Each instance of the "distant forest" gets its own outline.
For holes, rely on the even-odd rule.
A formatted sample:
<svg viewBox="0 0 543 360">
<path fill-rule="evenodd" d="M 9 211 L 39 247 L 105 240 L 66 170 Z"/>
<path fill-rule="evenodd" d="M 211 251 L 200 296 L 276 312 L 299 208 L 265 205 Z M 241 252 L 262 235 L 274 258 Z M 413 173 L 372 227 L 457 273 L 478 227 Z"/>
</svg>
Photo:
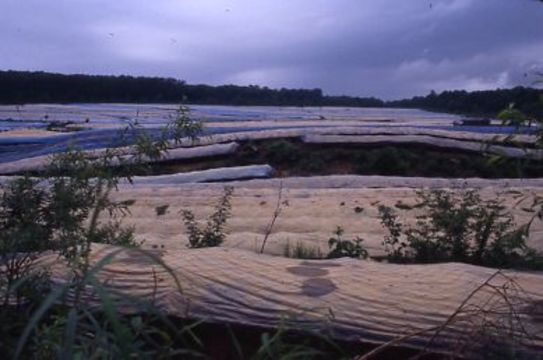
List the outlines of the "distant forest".
<svg viewBox="0 0 543 360">
<path fill-rule="evenodd" d="M 342 96 L 324 96 L 321 89 L 271 89 L 266 87 L 226 85 L 220 86 L 198 85 L 189 85 L 183 81 L 171 78 L 118 76 L 68 75 L 40 72 L 0 71 L 0 103 L 9 104 L 39 103 L 110 102 L 137 103 L 167 103 L 185 101 L 191 104 L 238 105 L 316 106 L 337 106 L 380 107 L 384 105 L 383 101 L 373 98 L 362 98 Z"/>
<path fill-rule="evenodd" d="M 543 118 L 543 90 L 539 89 L 519 87 L 514 88 L 472 92 L 460 91 L 445 91 L 439 94 L 432 92 L 427 96 L 387 102 L 373 97 L 368 98 L 324 95 L 321 89 L 271 89 L 267 87 L 227 85 L 220 86 L 192 85 L 181 80 L 169 78 L 121 76 L 69 75 L 41 72 L 11 71 L 0 71 L 0 103 L 4 104 L 117 102 L 124 103 L 164 103 L 179 102 L 183 99 L 191 104 L 238 105 L 289 106 L 341 106 L 364 107 L 393 107 L 416 108 L 438 111 L 485 116 L 493 116 L 513 102 L 519 110 L 539 118 Z"/>
<path fill-rule="evenodd" d="M 454 113 L 484 116 L 494 116 L 503 109 L 507 108 L 510 104 L 514 104 L 515 108 L 532 117 L 539 119 L 543 119 L 543 90 L 539 89 L 522 87 L 516 87 L 511 89 L 503 89 L 468 92 L 463 90 L 447 91 L 438 94 L 433 92 L 426 96 L 419 96 L 408 99 L 387 102 L 385 106 L 395 107 L 419 108 L 429 110 Z"/>
</svg>

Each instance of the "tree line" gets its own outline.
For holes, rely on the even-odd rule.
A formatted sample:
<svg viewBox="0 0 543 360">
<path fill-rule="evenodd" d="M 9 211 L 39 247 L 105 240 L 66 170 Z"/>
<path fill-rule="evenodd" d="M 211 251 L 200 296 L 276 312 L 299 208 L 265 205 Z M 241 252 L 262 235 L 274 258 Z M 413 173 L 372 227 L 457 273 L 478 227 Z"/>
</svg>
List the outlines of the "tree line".
<svg viewBox="0 0 543 360">
<path fill-rule="evenodd" d="M 183 99 L 187 102 L 193 104 L 238 105 L 313 106 L 348 106 L 381 107 L 385 103 L 378 99 L 341 96 L 324 96 L 321 89 L 274 89 L 253 85 L 247 86 L 229 85 L 217 86 L 188 84 L 181 80 L 171 78 L 120 76 L 82 75 L 69 75 L 41 72 L 11 71 L 0 71 L 0 103 L 9 104 L 42 103 L 105 102 L 144 103 L 165 103 L 178 102 Z"/>
<path fill-rule="evenodd" d="M 494 116 L 511 105 L 525 114 L 530 117 L 534 117 L 539 119 L 543 119 L 543 90 L 534 88 L 524 87 L 515 87 L 511 89 L 502 89 L 479 91 L 468 92 L 464 90 L 444 91 L 439 94 L 433 91 L 428 96 L 418 96 L 408 99 L 387 102 L 386 105 L 392 107 L 418 108 L 435 111 L 483 116 Z"/>
<path fill-rule="evenodd" d="M 464 90 L 446 91 L 439 93 L 432 91 L 428 96 L 416 96 L 409 99 L 386 101 L 371 97 L 335 96 L 324 95 L 321 89 L 274 89 L 254 85 L 246 86 L 231 85 L 213 86 L 201 84 L 195 85 L 174 78 L 90 75 L 70 75 L 42 72 L 14 71 L 0 71 L 0 103 L 4 104 L 98 102 L 149 103 L 165 103 L 178 102 L 183 99 L 190 104 L 285 106 L 330 106 L 418 108 L 436 111 L 485 116 L 494 116 L 500 111 L 512 104 L 518 109 L 529 116 L 543 118 L 543 90 L 526 87 L 468 92 Z"/>
</svg>

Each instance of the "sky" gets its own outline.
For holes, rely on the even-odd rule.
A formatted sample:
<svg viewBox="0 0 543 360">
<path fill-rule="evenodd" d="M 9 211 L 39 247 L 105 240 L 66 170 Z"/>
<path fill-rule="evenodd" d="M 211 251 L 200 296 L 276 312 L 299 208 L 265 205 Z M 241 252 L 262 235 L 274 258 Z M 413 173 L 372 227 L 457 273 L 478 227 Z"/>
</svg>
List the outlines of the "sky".
<svg viewBox="0 0 543 360">
<path fill-rule="evenodd" d="M 531 85 L 536 78 L 535 73 L 543 70 L 543 2 L 530 0 L 140 0 L 0 0 L 0 70 L 35 70 L 68 73 L 175 77 L 191 83 L 257 85 L 279 88 L 322 88 L 325 94 L 379 97 L 385 99 L 395 99 L 454 89 L 477 90 Z"/>
</svg>

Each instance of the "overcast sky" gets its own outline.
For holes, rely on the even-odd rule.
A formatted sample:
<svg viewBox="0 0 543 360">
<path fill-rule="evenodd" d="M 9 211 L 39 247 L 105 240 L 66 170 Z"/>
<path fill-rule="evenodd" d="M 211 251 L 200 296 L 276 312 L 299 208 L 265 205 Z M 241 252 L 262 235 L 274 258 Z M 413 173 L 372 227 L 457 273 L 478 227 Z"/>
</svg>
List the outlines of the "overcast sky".
<svg viewBox="0 0 543 360">
<path fill-rule="evenodd" d="M 223 0 L 0 0 L 0 69 L 37 70 L 72 73 L 148 75 L 175 77 L 191 83 L 224 84 L 255 84 L 273 87 L 320 87 L 326 94 L 369 96 L 391 99 L 426 94 L 431 90 L 460 89 L 474 90 L 530 84 L 534 79 L 533 71 L 543 70 L 543 3 L 531 0 Z"/>
</svg>

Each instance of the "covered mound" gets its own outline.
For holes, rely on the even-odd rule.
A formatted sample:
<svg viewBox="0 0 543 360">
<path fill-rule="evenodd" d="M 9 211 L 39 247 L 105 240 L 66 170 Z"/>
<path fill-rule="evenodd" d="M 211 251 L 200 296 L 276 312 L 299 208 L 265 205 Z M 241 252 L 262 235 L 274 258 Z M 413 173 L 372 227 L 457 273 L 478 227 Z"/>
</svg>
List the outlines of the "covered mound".
<svg viewBox="0 0 543 360">
<path fill-rule="evenodd" d="M 129 296 L 149 300 L 166 313 L 181 318 L 202 319 L 212 322 L 275 328 L 285 324 L 295 328 L 309 328 L 330 334 L 334 339 L 370 343 L 382 343 L 404 337 L 399 343 L 403 346 L 429 349 L 435 351 L 450 351 L 460 344 L 471 351 L 479 351 L 486 343 L 488 335 L 501 336 L 485 332 L 487 324 L 501 324 L 509 339 L 530 334 L 521 351 L 536 353 L 543 350 L 543 273 L 497 272 L 491 269 L 455 263 L 432 265 L 395 265 L 343 258 L 337 260 L 313 261 L 288 259 L 257 254 L 238 249 L 214 248 L 195 250 L 158 250 L 148 253 L 137 250 L 121 250 L 113 247 L 95 244 L 91 259 L 95 263 L 111 255 L 96 275 L 116 298 L 121 311 L 131 312 Z M 52 265 L 53 280 L 60 284 L 66 278 L 66 268 L 55 255 L 45 255 L 40 260 L 41 266 Z M 95 299 L 92 288 L 87 288 L 88 301 Z M 172 271 L 168 271 L 158 261 L 163 261 Z"/>
<path fill-rule="evenodd" d="M 230 128 L 222 122 L 220 133 L 202 137 L 195 141 L 187 140 L 181 144 L 171 143 L 172 148 L 160 162 L 179 160 L 187 160 L 220 156 L 233 156 L 238 150 L 238 142 L 244 142 L 284 139 L 299 140 L 306 144 L 320 145 L 333 144 L 337 145 L 382 146 L 393 145 L 398 147 L 421 146 L 428 149 L 460 151 L 475 154 L 487 153 L 515 159 L 529 158 L 536 160 L 543 159 L 542 150 L 534 148 L 537 137 L 528 135 L 516 135 L 512 138 L 502 135 L 473 133 L 435 129 L 403 127 L 396 126 L 382 127 L 344 126 L 324 126 L 314 121 L 310 124 L 299 127 L 274 125 L 267 128 L 254 129 L 250 127 Z M 44 148 L 37 152 L 43 155 L 22 157 L 20 153 L 11 161 L 10 153 L 23 151 L 19 143 L 19 147 L 8 153 L 7 161 L 0 159 L 0 174 L 12 174 L 27 171 L 39 171 L 44 169 L 50 161 L 50 157 L 41 153 L 49 154 L 55 151 Z M 91 159 L 103 155 L 106 150 L 102 148 L 85 151 Z M 53 146 L 59 151 L 68 147 L 75 139 L 68 139 Z M 117 149 L 124 154 L 132 154 L 135 148 L 128 146 Z M 0 142 L 17 143 L 17 139 L 8 137 L 0 138 Z M 89 138 L 83 143 L 99 143 L 97 138 Z M 210 127 L 209 132 L 217 131 Z M 110 138 L 116 135 L 109 133 Z"/>
<path fill-rule="evenodd" d="M 513 215 L 518 226 L 527 223 L 535 214 L 534 199 L 543 196 L 543 179 L 504 179 L 498 180 L 476 179 L 440 179 L 369 176 L 329 176 L 239 181 L 221 183 L 181 184 L 176 175 L 167 175 L 157 178 L 153 176 L 137 178 L 133 185 L 124 185 L 111 195 L 115 201 L 134 201 L 129 214 L 124 220 L 125 224 L 134 226 L 139 240 L 145 240 L 144 247 L 163 247 L 167 249 L 185 249 L 187 242 L 187 233 L 180 213 L 181 209 L 193 211 L 197 221 L 205 222 L 222 194 L 224 186 L 233 186 L 232 213 L 226 224 L 227 237 L 224 246 L 254 251 L 259 249 L 271 220 L 276 206 L 280 188 L 282 188 L 282 211 L 274 225 L 265 248 L 266 253 L 282 255 L 287 245 L 295 246 L 298 242 L 311 248 L 319 248 L 322 253 L 328 253 L 328 240 L 339 225 L 345 230 L 345 238 L 361 237 L 371 256 L 383 256 L 384 252 L 382 243 L 386 233 L 377 210 L 380 205 L 390 206 L 397 210 L 407 222 L 414 222 L 421 211 L 414 207 L 417 201 L 414 188 L 437 188 L 452 189 L 479 188 L 483 199 L 503 198 L 507 211 Z M 534 221 L 528 244 L 543 251 L 543 221 Z M 163 214 L 156 211 L 160 208 L 164 209 Z"/>
</svg>

